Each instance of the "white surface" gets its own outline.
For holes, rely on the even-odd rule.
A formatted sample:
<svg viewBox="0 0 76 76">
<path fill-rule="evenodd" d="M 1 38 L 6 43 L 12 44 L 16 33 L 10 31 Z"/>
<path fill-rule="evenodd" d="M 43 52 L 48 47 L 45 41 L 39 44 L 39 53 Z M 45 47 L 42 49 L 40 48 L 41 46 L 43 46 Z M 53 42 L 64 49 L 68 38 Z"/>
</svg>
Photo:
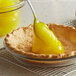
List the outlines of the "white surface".
<svg viewBox="0 0 76 76">
<path fill-rule="evenodd" d="M 30 72 L 19 67 L 11 64 L 9 63 L 3 62 L 5 61 L 0 60 L 0 76 L 38 76 Z"/>
<path fill-rule="evenodd" d="M 50 23 L 51 22 L 52 23 L 63 24 L 67 21 L 72 20 L 75 18 L 76 2 L 75 0 L 69 0 L 71 1 L 67 0 L 67 3 L 66 0 L 31 0 L 34 7 L 36 11 L 38 18 L 42 21 L 46 23 Z M 30 73 L 30 72 L 22 70 L 22 69 L 8 63 L 9 64 L 3 63 L 5 62 L 0 61 L 0 76 L 35 76 Z M 22 15 L 22 19 L 20 25 L 21 26 L 26 26 L 31 23 L 33 23 L 33 16 L 31 10 L 30 11 L 28 4 L 27 6 L 27 2 L 23 10 L 25 11 L 21 13 L 24 13 Z M 0 38 L 0 47 L 3 47 L 3 43 L 2 45 L 3 41 L 3 38 Z M 73 74 L 67 75 L 70 76 L 76 76 L 76 72 L 71 73 Z"/>
</svg>

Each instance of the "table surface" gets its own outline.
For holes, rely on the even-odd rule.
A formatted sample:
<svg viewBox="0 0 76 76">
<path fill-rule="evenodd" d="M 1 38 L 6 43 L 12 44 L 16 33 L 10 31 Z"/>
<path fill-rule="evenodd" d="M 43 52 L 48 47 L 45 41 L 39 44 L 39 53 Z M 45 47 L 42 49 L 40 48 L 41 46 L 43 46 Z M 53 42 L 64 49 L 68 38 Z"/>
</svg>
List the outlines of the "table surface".
<svg viewBox="0 0 76 76">
<path fill-rule="evenodd" d="M 34 7 L 37 13 L 39 19 L 45 22 L 45 23 L 49 23 L 51 20 L 52 24 L 55 20 L 56 23 L 58 23 L 62 24 L 60 23 L 64 24 L 62 23 L 66 21 L 61 21 L 60 20 L 60 18 L 57 16 L 58 15 L 61 16 L 58 14 L 56 15 L 55 12 L 59 12 L 56 10 L 53 11 L 54 13 L 51 13 L 50 9 L 51 11 L 52 9 L 52 7 L 50 7 L 50 4 L 52 0 L 36 0 L 31 0 Z M 37 76 L 32 73 L 19 67 L 12 64 L 6 62 L 2 60 L 0 60 L 0 76 Z M 33 16 L 31 12 L 29 11 L 31 11 L 28 5 L 27 6 L 27 2 L 24 8 L 24 11 L 28 11 L 24 13 L 26 14 L 21 14 L 24 16 L 22 17 L 24 20 L 21 22 L 24 23 L 19 25 L 21 26 L 25 26 L 31 23 L 33 23 Z M 70 18 L 69 17 L 70 14 L 68 14 L 66 19 L 67 19 L 68 22 L 68 18 L 69 19 L 72 18 L 73 20 L 75 15 L 74 14 L 75 12 L 73 8 L 72 10 L 74 11 L 73 14 L 72 13 Z M 4 47 L 3 46 L 3 41 L 4 37 L 3 37 L 1 38 L 0 39 L 0 48 Z M 67 75 L 68 76 L 76 76 L 76 72 L 72 72 L 71 74 Z M 53 16 L 54 17 L 54 15 L 57 17 L 56 18 L 52 20 Z M 57 5 L 55 2 L 54 5 L 51 6 L 56 6 Z M 74 7 L 73 5 L 73 7 L 76 8 L 75 6 L 76 4 L 74 5 L 74 2 L 73 3 Z M 54 1 L 61 1 L 59 0 L 53 0 Z M 50 13 L 53 14 L 54 14 L 52 17 L 52 15 L 50 15 Z M 68 0 L 70 1 L 74 1 L 74 0 Z M 43 17 L 46 16 L 46 19 Z M 65 20 L 63 16 L 62 18 Z M 28 19 L 25 20 L 26 17 Z M 62 10 L 61 12 L 63 12 Z M 58 19 L 59 19 L 58 21 L 57 19 Z M 68 5 L 69 7 L 69 4 Z M 51 8 L 48 8 L 49 7 Z M 69 9 L 68 10 L 69 12 Z"/>
</svg>

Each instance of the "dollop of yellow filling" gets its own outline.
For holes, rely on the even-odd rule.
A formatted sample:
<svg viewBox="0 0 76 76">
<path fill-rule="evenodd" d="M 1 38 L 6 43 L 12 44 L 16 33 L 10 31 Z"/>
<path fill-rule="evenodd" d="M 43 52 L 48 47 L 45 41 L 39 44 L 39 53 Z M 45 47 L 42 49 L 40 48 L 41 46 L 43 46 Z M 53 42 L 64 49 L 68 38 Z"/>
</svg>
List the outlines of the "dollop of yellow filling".
<svg viewBox="0 0 76 76">
<path fill-rule="evenodd" d="M 54 54 L 58 55 L 59 54 L 64 53 L 64 49 L 61 43 L 54 34 L 46 25 L 45 23 L 38 21 L 35 17 L 34 24 L 34 38 L 32 48 L 32 52 L 39 54 Z"/>
</svg>

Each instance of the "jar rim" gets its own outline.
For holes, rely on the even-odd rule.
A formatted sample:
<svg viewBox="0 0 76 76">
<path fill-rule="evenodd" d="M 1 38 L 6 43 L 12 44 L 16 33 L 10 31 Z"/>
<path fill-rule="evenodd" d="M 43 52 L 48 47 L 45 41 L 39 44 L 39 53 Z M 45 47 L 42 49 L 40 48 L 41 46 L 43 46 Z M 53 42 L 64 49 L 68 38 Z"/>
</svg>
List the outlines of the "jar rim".
<svg viewBox="0 0 76 76">
<path fill-rule="evenodd" d="M 0 8 L 1 12 L 0 10 L 0 14 L 10 12 L 14 11 L 23 7 L 25 3 L 25 0 L 21 0 L 20 2 L 11 6 Z M 12 9 L 11 10 L 11 8 L 12 8 Z M 5 10 L 6 9 L 8 10 Z"/>
</svg>

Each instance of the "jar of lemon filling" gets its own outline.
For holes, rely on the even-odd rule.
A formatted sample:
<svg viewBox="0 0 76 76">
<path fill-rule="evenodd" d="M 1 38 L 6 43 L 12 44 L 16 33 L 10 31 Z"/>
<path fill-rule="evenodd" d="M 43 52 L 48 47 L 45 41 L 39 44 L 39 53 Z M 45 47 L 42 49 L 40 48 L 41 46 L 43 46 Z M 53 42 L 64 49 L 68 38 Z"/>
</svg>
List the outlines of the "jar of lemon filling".
<svg viewBox="0 0 76 76">
<path fill-rule="evenodd" d="M 18 26 L 20 19 L 20 10 L 19 10 L 24 4 L 24 0 L 0 0 L 0 37 L 4 35 L 5 35 L 13 30 Z"/>
</svg>

